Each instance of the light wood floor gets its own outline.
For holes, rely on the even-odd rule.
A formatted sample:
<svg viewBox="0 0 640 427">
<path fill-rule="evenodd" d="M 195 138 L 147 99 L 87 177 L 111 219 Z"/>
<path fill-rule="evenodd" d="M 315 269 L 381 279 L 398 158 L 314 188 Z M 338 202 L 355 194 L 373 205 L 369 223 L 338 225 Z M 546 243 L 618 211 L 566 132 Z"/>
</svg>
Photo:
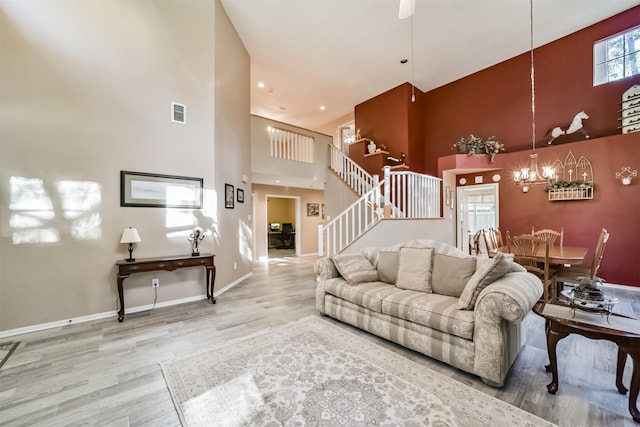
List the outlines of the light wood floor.
<svg viewBox="0 0 640 427">
<path fill-rule="evenodd" d="M 0 426 L 59 426 L 82 425 L 129 426 L 178 426 L 179 421 L 162 375 L 159 363 L 199 351 L 222 342 L 310 315 L 318 315 L 315 309 L 315 278 L 312 267 L 314 259 L 272 258 L 268 264 L 258 265 L 250 278 L 220 296 L 216 305 L 201 301 L 126 316 L 124 323 L 118 323 L 116 317 L 12 337 L 22 343 L 0 371 Z M 615 345 L 605 341 L 593 341 L 577 336 L 570 336 L 558 344 L 560 383 L 557 396 L 548 395 L 545 387 L 551 377 L 543 370 L 547 360 L 542 319 L 532 313 L 526 318 L 526 345 L 512 369 L 504 388 L 496 389 L 487 386 L 476 377 L 338 322 L 342 326 L 445 375 L 562 426 L 635 426 L 627 410 L 628 397 L 617 393 L 615 386 Z M 640 317 L 640 292 L 613 289 L 614 295 L 622 300 L 615 310 L 636 317 Z M 625 373 L 625 385 L 629 385 L 631 368 L 629 360 Z"/>
</svg>

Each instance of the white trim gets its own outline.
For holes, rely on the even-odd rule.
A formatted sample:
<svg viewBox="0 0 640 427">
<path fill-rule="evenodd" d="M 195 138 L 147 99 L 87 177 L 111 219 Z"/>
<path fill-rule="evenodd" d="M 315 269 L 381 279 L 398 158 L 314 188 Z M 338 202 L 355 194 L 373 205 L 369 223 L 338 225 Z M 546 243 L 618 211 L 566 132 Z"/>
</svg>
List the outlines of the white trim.
<svg viewBox="0 0 640 427">
<path fill-rule="evenodd" d="M 112 317 L 117 320 L 117 310 L 107 312 L 99 313 L 78 317 L 19 328 L 4 331 L 0 331 L 0 339 L 2 338 L 50 329 L 54 328 L 63 327 L 71 324 L 87 322 Z M 156 303 L 155 308 L 165 307 L 187 303 L 207 299 L 205 294 L 158 303 Z M 227 291 L 239 283 L 252 275 L 252 271 L 214 293 L 215 298 L 216 297 Z M 125 314 L 132 314 L 147 311 L 154 308 L 153 304 L 147 305 L 125 308 Z"/>
</svg>

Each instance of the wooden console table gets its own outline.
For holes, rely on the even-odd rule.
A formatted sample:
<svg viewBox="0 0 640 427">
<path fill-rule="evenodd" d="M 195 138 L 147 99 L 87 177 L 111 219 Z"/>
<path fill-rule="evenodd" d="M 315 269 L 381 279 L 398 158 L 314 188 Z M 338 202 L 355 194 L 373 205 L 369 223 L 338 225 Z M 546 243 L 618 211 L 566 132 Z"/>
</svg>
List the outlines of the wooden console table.
<svg viewBox="0 0 640 427">
<path fill-rule="evenodd" d="M 213 294 L 216 272 L 216 267 L 214 261 L 215 254 L 204 253 L 197 256 L 181 256 L 138 259 L 130 263 L 125 260 L 120 260 L 115 263 L 118 267 L 117 282 L 118 293 L 120 302 L 120 308 L 118 312 L 118 321 L 123 322 L 125 314 L 125 305 L 123 293 L 123 283 L 131 274 L 161 270 L 172 271 L 181 268 L 203 266 L 206 270 L 206 287 L 207 297 L 214 305 L 216 301 Z"/>
</svg>

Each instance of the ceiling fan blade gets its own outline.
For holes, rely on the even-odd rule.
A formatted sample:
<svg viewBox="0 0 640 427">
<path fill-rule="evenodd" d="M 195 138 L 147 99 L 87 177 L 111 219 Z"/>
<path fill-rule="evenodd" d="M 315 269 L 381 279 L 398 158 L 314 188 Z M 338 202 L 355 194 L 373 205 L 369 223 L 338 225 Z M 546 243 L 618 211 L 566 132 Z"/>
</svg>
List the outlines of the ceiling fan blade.
<svg viewBox="0 0 640 427">
<path fill-rule="evenodd" d="M 399 19 L 404 19 L 409 17 L 413 14 L 415 5 L 415 0 L 400 0 L 399 5 Z"/>
</svg>

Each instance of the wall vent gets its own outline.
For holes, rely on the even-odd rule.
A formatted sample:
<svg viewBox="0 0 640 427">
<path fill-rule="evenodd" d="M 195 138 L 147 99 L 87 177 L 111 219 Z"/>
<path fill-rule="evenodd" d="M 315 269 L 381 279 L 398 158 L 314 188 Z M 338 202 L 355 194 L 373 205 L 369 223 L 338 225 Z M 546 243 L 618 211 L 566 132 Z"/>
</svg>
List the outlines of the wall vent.
<svg viewBox="0 0 640 427">
<path fill-rule="evenodd" d="M 172 122 L 186 124 L 186 105 L 173 102 L 171 104 L 171 114 Z"/>
</svg>

